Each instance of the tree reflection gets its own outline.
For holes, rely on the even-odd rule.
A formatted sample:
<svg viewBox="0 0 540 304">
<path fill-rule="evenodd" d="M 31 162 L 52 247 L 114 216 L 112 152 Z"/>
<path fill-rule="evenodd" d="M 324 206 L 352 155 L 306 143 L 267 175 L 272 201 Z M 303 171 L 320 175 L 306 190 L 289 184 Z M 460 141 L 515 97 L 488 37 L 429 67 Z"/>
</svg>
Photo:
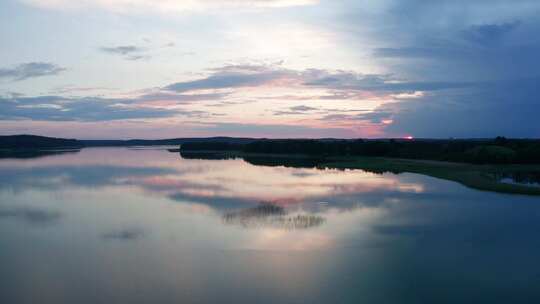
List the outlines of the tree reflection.
<svg viewBox="0 0 540 304">
<path fill-rule="evenodd" d="M 65 149 L 59 150 L 61 149 L 53 150 L 54 149 L 47 150 L 23 149 L 15 150 L 11 150 L 5 149 L 7 150 L 0 150 L 0 159 L 30 159 L 65 154 L 72 154 L 79 153 L 81 149 Z"/>
</svg>

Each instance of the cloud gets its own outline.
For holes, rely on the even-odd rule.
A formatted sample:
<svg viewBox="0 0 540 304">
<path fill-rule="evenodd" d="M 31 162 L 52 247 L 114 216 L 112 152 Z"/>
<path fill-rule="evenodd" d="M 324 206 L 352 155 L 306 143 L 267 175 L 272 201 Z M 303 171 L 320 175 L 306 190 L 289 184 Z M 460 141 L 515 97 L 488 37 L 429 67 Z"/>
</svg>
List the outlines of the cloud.
<svg viewBox="0 0 540 304">
<path fill-rule="evenodd" d="M 197 101 L 220 100 L 230 95 L 226 93 L 213 93 L 191 94 L 180 94 L 160 91 L 146 94 L 136 98 L 136 101 L 173 101 L 177 103 L 185 103 Z"/>
<path fill-rule="evenodd" d="M 179 92 L 183 92 L 195 90 L 216 89 L 250 87 L 255 87 L 269 84 L 273 81 L 290 78 L 294 77 L 294 72 L 289 70 L 280 68 L 279 66 L 265 65 L 228 65 L 223 67 L 212 70 L 212 74 L 208 77 L 196 80 L 176 83 L 167 86 L 163 89 Z"/>
<path fill-rule="evenodd" d="M 274 110 L 273 115 L 315 115 L 313 121 L 301 125 L 297 122 L 264 123 L 258 124 L 239 122 L 216 122 L 213 117 L 226 114 L 197 109 L 182 109 L 177 106 L 202 101 L 220 101 L 219 105 L 233 106 L 245 102 L 245 98 L 238 99 L 243 89 L 256 87 L 296 89 L 302 92 L 315 92 L 299 97 L 282 99 L 287 100 L 351 100 L 358 101 L 375 97 L 397 100 L 395 96 L 417 92 L 428 91 L 432 92 L 467 88 L 474 84 L 462 82 L 409 81 L 396 79 L 390 75 L 378 74 L 364 74 L 352 71 L 315 69 L 295 70 L 282 67 L 281 64 L 240 64 L 238 65 L 227 65 L 209 70 L 209 76 L 194 80 L 174 83 L 159 89 L 151 90 L 140 96 L 127 98 L 39 96 L 29 97 L 15 96 L 0 98 L 0 120 L 10 120 L 27 119 L 38 121 L 82 121 L 87 122 L 177 117 L 192 118 L 196 119 L 194 128 L 190 128 L 190 132 L 229 134 L 247 136 L 290 137 L 358 137 L 358 129 L 362 127 L 365 132 L 376 132 L 371 124 L 389 123 L 388 113 L 367 113 L 346 115 L 344 111 L 328 110 L 306 105 L 294 105 L 282 110 Z M 330 121 L 335 124 L 321 129 L 316 121 Z M 134 48 L 124 48 L 114 51 L 121 55 L 133 52 Z M 201 119 L 204 123 L 202 127 L 196 127 L 201 125 Z"/>
<path fill-rule="evenodd" d="M 532 137 L 536 138 L 540 136 L 540 127 L 536 122 L 537 113 L 540 113 L 540 103 L 538 99 L 540 92 L 538 85 L 540 77 L 509 81 L 505 80 L 474 87 L 462 92 L 445 92 L 381 106 L 371 113 L 363 114 L 364 118 L 369 118 L 374 121 L 386 119 L 392 119 L 392 124 L 385 127 L 386 133 L 399 136 L 405 134 L 412 134 L 418 137 L 460 137 L 471 138 L 492 137 L 500 135 L 510 137 Z"/>
<path fill-rule="evenodd" d="M 103 121 L 131 119 L 170 117 L 178 113 L 178 111 L 158 108 L 141 107 L 131 106 L 122 102 L 122 100 L 106 99 L 97 97 L 73 98 L 66 98 L 58 96 L 39 96 L 37 97 L 28 97 L 9 99 L 0 98 L 0 120 L 12 120 L 23 119 L 57 121 Z"/>
<path fill-rule="evenodd" d="M 390 78 L 378 75 L 358 75 L 354 73 L 340 73 L 338 74 L 334 74 L 324 78 L 316 79 L 306 83 L 306 85 L 330 88 L 335 90 L 339 89 L 344 90 L 352 90 L 378 92 L 399 92 L 422 91 L 433 91 L 458 88 L 466 87 L 471 85 L 470 83 L 462 82 L 446 82 L 424 81 L 417 82 L 403 81 L 394 81 Z"/>
<path fill-rule="evenodd" d="M 311 0 L 199 0 L 176 1 L 172 0 L 20 0 L 38 6 L 59 9 L 102 9 L 118 13 L 145 13 L 167 12 L 181 17 L 174 31 L 155 36 L 150 32 L 141 33 L 144 42 L 117 39 L 118 44 L 106 45 L 97 44 L 101 52 L 129 60 L 140 60 L 161 52 L 166 53 L 161 64 L 180 53 L 163 49 L 177 43 L 178 49 L 193 50 L 205 58 L 195 66 L 232 58 L 231 54 L 244 62 L 264 62 L 262 57 L 273 58 L 274 64 L 231 64 L 203 71 L 205 75 L 166 83 L 156 92 L 134 98 L 125 99 L 96 97 L 66 98 L 55 101 L 34 100 L 25 102 L 22 97 L 1 99 L 0 114 L 4 119 L 33 119 L 95 121 L 117 120 L 134 118 L 193 117 L 195 121 L 226 113 L 228 119 L 238 119 L 236 128 L 223 124 L 224 130 L 238 132 L 241 125 L 259 121 L 265 125 L 302 125 L 308 127 L 325 122 L 359 129 L 364 124 L 382 124 L 389 135 L 407 133 L 441 136 L 465 134 L 468 127 L 472 135 L 495 135 L 509 127 L 514 135 L 538 136 L 532 113 L 538 113 L 537 101 L 538 91 L 529 81 L 538 78 L 540 42 L 537 38 L 540 31 L 539 2 L 531 0 L 444 0 L 320 1 L 319 7 L 264 12 L 264 19 L 257 15 L 232 18 L 225 25 L 220 18 L 213 18 L 210 25 L 202 22 L 226 10 L 233 13 L 319 3 Z M 277 24 L 302 39 L 268 44 L 269 29 Z M 350 113 L 325 110 L 325 102 L 337 104 L 333 107 L 371 109 L 382 103 L 395 102 L 378 108 L 374 112 Z M 218 100 L 213 104 L 179 109 L 180 105 L 195 103 L 199 101 Z M 19 79 L 13 69 L 2 69 L 2 79 Z M 287 134 L 279 128 L 258 128 L 265 133 Z M 211 106 L 220 107 L 218 114 L 207 111 Z M 166 75 L 156 76 L 151 66 L 152 73 L 142 77 L 169 77 Z M 320 109 L 314 110 L 300 108 L 299 104 Z M 174 119 L 159 119 L 171 125 Z M 162 18 L 153 25 L 163 26 Z M 271 119 L 271 113 L 282 116 Z M 327 52 L 328 44 L 335 52 Z M 238 104 L 252 102 L 244 107 Z M 213 133 L 222 131 L 210 128 Z"/>
<path fill-rule="evenodd" d="M 384 105 L 371 112 L 363 113 L 356 115 L 357 118 L 363 120 L 367 120 L 373 123 L 381 123 L 386 120 L 392 118 L 393 112 L 394 111 L 386 110 Z"/>
<path fill-rule="evenodd" d="M 299 106 L 294 106 L 289 108 L 289 110 L 283 111 L 276 111 L 275 110 L 274 115 L 301 115 L 308 114 L 314 111 L 319 109 L 317 108 L 301 105 Z"/>
<path fill-rule="evenodd" d="M 66 94 L 73 95 L 79 93 L 85 93 L 89 94 L 93 92 L 111 92 L 117 90 L 116 88 L 104 87 L 79 86 L 73 85 L 62 85 L 64 86 L 59 86 L 50 90 L 49 93 L 54 94 Z M 18 95 L 20 96 L 14 96 L 17 97 L 23 97 L 23 95 Z"/>
<path fill-rule="evenodd" d="M 466 40 L 486 46 L 491 46 L 501 42 L 502 38 L 520 25 L 520 22 L 512 22 L 510 23 L 494 24 L 490 24 L 474 25 L 463 31 L 463 35 Z"/>
<path fill-rule="evenodd" d="M 373 48 L 373 61 L 393 77 L 408 80 L 395 85 L 392 90 L 423 91 L 412 99 L 394 98 L 397 102 L 383 105 L 371 113 L 364 113 L 359 116 L 374 123 L 387 123 L 384 129 L 387 136 L 398 136 L 408 134 L 423 137 L 491 137 L 499 135 L 522 137 L 539 137 L 540 132 L 532 113 L 540 113 L 539 91 L 537 87 L 540 64 L 536 54 L 540 53 L 540 41 L 530 37 L 537 37 L 540 32 L 540 19 L 537 14 L 540 4 L 535 1 L 485 1 L 445 0 L 423 1 L 419 0 L 403 1 L 389 0 L 378 4 L 360 8 L 358 4 L 349 1 L 348 13 L 340 24 L 350 30 L 349 41 L 365 41 L 367 34 Z M 388 88 L 388 83 L 384 83 L 382 88 Z M 374 81 L 373 89 L 379 85 Z"/>
<path fill-rule="evenodd" d="M 409 78 L 443 81 L 472 82 L 502 80 L 500 79 L 531 77 L 540 66 L 534 55 L 540 51 L 540 43 L 529 37 L 536 37 L 540 29 L 540 20 L 535 13 L 540 7 L 540 3 L 532 1 L 477 1 L 471 2 L 459 1 L 444 1 L 440 0 L 425 2 L 415 0 L 403 2 L 392 1 L 380 15 L 384 16 L 386 27 L 376 22 L 370 24 L 381 46 L 373 48 L 375 56 L 384 60 L 379 62 L 387 66 L 395 73 Z"/>
<path fill-rule="evenodd" d="M 338 91 L 327 97 L 332 98 L 343 99 L 350 97 L 351 92 L 360 91 L 383 92 L 426 91 L 432 91 L 465 87 L 472 84 L 464 82 L 423 81 L 412 82 L 395 79 L 388 75 L 363 74 L 352 71 L 312 69 L 298 71 L 284 68 L 278 65 L 231 65 L 216 69 L 208 76 L 201 79 L 176 83 L 166 86 L 164 90 L 180 92 L 186 92 L 200 90 L 266 86 L 286 87 L 323 88 Z"/>
<path fill-rule="evenodd" d="M 353 124 L 359 126 L 367 126 L 370 124 L 388 124 L 394 112 L 386 110 L 382 107 L 379 107 L 372 111 L 362 111 L 366 113 L 354 114 L 343 114 L 339 113 L 344 111 L 337 111 L 338 113 L 332 113 L 333 111 L 326 111 L 331 114 L 327 114 L 318 119 L 319 120 L 325 122 Z"/>
<path fill-rule="evenodd" d="M 177 108 L 177 104 L 186 104 L 192 102 L 204 100 L 217 100 L 223 98 L 224 94 L 192 94 L 188 95 L 164 93 L 151 93 L 132 98 L 75 97 L 49 96 L 22 97 L 16 96 L 0 97 L 0 120 L 13 120 L 28 119 L 40 121 L 104 121 L 171 117 L 175 116 L 198 117 L 207 116 L 212 114 L 198 110 L 185 110 Z"/>
<path fill-rule="evenodd" d="M 135 13 L 148 12 L 171 13 L 213 10 L 220 11 L 230 9 L 252 9 L 279 8 L 297 6 L 311 5 L 317 3 L 317 0 L 184 0 L 180 1 L 176 0 L 20 0 L 26 3 L 34 6 L 51 9 L 66 10 L 80 10 L 92 8 L 102 9 L 118 13 Z"/>
<path fill-rule="evenodd" d="M 373 53 L 375 57 L 386 58 L 408 58 L 427 59 L 435 57 L 448 57 L 458 55 L 466 51 L 462 49 L 448 49 L 440 47 L 402 47 L 400 48 L 376 48 Z"/>
<path fill-rule="evenodd" d="M 299 105 L 301 106 L 296 106 L 289 108 L 293 111 L 305 112 L 317 110 L 317 108 L 307 106 L 303 105 Z"/>
<path fill-rule="evenodd" d="M 352 115 L 342 114 L 328 114 L 324 116 L 319 120 L 326 121 L 338 121 L 355 120 L 356 118 L 356 117 Z"/>
<path fill-rule="evenodd" d="M 57 75 L 62 72 L 66 70 L 66 69 L 59 66 L 51 63 L 41 62 L 31 62 L 18 65 L 12 68 L 0 68 L 0 79 L 6 79 L 16 81 L 20 81 L 32 78 L 47 76 L 52 76 Z"/>
<path fill-rule="evenodd" d="M 137 46 L 131 45 L 125 45 L 127 46 L 104 47 L 100 48 L 101 51 L 109 54 L 122 56 L 124 58 L 128 60 L 137 61 L 135 60 L 147 59 L 151 57 L 145 53 L 146 49 Z"/>
<path fill-rule="evenodd" d="M 128 55 L 134 53 L 136 53 L 142 51 L 142 49 L 138 47 L 134 46 L 119 46 L 115 47 L 102 47 L 101 50 L 108 53 L 115 54 Z"/>
</svg>

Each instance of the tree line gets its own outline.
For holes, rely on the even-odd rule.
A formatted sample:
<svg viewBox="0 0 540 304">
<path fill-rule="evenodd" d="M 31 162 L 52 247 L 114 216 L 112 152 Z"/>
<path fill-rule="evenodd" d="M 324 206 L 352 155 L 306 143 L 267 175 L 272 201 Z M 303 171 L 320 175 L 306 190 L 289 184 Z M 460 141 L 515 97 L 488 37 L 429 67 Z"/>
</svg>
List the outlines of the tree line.
<svg viewBox="0 0 540 304">
<path fill-rule="evenodd" d="M 187 142 L 181 145 L 181 150 L 186 151 L 236 151 L 248 153 L 285 154 L 301 154 L 313 156 L 358 156 L 420 159 L 481 164 L 540 163 L 540 140 L 518 139 L 508 139 L 501 136 L 494 139 L 480 140 L 367 140 L 362 139 L 350 140 L 313 140 L 297 139 L 275 140 L 270 139 L 258 140 L 249 143 L 213 142 Z"/>
</svg>

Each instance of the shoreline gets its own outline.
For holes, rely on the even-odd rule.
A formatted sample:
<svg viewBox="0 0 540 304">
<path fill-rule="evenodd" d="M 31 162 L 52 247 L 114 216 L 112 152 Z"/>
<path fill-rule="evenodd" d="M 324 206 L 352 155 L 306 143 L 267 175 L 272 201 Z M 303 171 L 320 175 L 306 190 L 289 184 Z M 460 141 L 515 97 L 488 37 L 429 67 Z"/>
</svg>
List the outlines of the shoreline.
<svg viewBox="0 0 540 304">
<path fill-rule="evenodd" d="M 202 159 L 206 156 L 215 158 L 241 158 L 251 163 L 255 160 L 267 160 L 268 165 L 276 166 L 280 164 L 284 166 L 295 166 L 281 160 L 298 160 L 313 161 L 317 163 L 308 167 L 336 169 L 357 169 L 377 173 L 415 173 L 456 182 L 472 189 L 502 193 L 540 196 L 540 187 L 523 185 L 516 183 L 504 183 L 497 180 L 496 175 L 532 172 L 540 172 L 540 164 L 485 164 L 481 165 L 473 164 L 430 160 L 376 157 L 357 157 L 353 156 L 343 157 L 333 156 L 329 157 L 300 154 L 249 153 L 238 151 L 194 150 L 185 151 L 179 149 L 181 156 L 191 156 Z M 264 165 L 266 164 L 257 162 L 256 165 Z"/>
<path fill-rule="evenodd" d="M 432 161 L 383 158 L 376 158 L 356 157 L 346 160 L 342 160 L 326 163 L 321 165 L 329 168 L 346 169 L 358 169 L 370 171 L 377 171 L 381 173 L 388 172 L 397 174 L 404 173 L 414 173 L 457 182 L 467 187 L 479 190 L 503 193 L 530 195 L 540 195 L 540 187 L 530 186 L 514 183 L 504 183 L 497 180 L 495 176 L 499 174 L 513 174 L 521 172 L 540 172 L 540 165 L 479 165 L 459 163 L 453 163 Z"/>
</svg>

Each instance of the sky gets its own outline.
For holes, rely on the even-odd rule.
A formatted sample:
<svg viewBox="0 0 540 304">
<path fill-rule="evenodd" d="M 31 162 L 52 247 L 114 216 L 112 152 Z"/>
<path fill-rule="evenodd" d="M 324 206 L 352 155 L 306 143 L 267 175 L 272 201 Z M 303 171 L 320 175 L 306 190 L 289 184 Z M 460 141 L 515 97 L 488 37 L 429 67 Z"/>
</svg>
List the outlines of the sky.
<svg viewBox="0 0 540 304">
<path fill-rule="evenodd" d="M 540 138 L 540 1 L 528 0 L 175 0 L 1 0 L 0 8 L 0 134 L 29 134 L 86 139 L 106 139 L 235 136 L 279 138 L 374 138 L 389 137 L 472 138 L 501 136 Z"/>
</svg>

